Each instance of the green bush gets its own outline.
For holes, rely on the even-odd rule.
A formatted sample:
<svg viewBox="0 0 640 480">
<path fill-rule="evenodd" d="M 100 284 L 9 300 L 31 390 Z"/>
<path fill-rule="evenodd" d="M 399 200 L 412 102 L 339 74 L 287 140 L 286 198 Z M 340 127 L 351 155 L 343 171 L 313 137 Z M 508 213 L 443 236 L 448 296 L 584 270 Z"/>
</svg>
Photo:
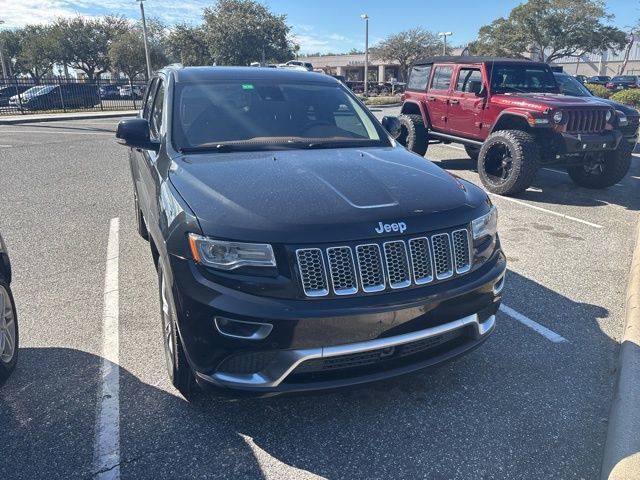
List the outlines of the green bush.
<svg viewBox="0 0 640 480">
<path fill-rule="evenodd" d="M 640 89 L 626 89 L 613 94 L 610 98 L 615 101 L 631 106 L 635 108 L 640 108 Z"/>
<path fill-rule="evenodd" d="M 395 104 L 401 102 L 400 96 L 380 96 L 376 97 L 370 97 L 363 100 L 366 105 L 378 106 L 383 105 Z"/>
<path fill-rule="evenodd" d="M 585 84 L 586 88 L 590 90 L 593 95 L 606 99 L 610 97 L 611 95 L 610 91 L 606 89 L 603 85 L 593 84 Z"/>
</svg>

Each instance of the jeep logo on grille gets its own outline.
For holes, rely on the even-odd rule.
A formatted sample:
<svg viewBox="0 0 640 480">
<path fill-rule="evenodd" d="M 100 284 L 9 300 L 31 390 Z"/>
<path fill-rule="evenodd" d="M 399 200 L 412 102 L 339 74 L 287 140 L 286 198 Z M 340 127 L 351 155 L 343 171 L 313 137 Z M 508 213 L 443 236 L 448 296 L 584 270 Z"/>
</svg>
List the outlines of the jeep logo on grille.
<svg viewBox="0 0 640 480">
<path fill-rule="evenodd" d="M 379 234 L 386 232 L 388 233 L 393 232 L 398 232 L 403 233 L 407 227 L 405 223 L 403 222 L 384 224 L 380 221 L 379 224 L 374 230 Z"/>
</svg>

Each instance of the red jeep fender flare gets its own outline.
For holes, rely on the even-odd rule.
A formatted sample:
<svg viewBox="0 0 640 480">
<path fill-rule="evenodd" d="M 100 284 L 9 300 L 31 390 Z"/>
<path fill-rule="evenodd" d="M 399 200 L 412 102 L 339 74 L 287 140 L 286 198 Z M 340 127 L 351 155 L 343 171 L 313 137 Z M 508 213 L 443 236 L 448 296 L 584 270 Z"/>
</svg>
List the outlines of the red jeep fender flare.
<svg viewBox="0 0 640 480">
<path fill-rule="evenodd" d="M 403 103 L 402 108 L 400 113 L 402 114 L 406 113 L 405 106 L 409 105 L 416 106 L 420 112 L 421 117 L 422 116 L 424 124 L 428 127 L 430 124 L 430 120 L 428 112 L 422 103 L 415 101 L 411 100 L 407 100 Z"/>
<path fill-rule="evenodd" d="M 498 130 L 496 127 L 501 124 L 505 117 L 517 117 L 522 120 L 527 127 L 531 127 L 531 124 L 529 120 L 533 118 L 527 109 L 519 108 L 509 108 L 502 110 L 491 127 L 489 134 L 491 134 Z"/>
</svg>

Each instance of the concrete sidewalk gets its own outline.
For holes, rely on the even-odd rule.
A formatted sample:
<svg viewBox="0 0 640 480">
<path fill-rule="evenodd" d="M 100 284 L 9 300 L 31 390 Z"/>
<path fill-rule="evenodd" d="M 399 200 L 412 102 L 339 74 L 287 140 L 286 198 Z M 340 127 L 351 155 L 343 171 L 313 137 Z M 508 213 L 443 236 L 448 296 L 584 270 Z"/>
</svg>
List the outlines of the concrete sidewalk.
<svg viewBox="0 0 640 480">
<path fill-rule="evenodd" d="M 125 116 L 135 116 L 139 110 L 122 110 L 120 111 L 81 112 L 46 114 L 33 114 L 4 116 L 0 116 L 0 125 L 6 125 L 26 123 L 32 123 L 58 121 L 80 120 L 87 119 L 113 118 Z"/>
<path fill-rule="evenodd" d="M 618 364 L 618 377 L 613 402 L 611 408 L 601 476 L 602 480 L 640 480 L 640 474 L 640 222 L 638 226 L 635 251 L 632 262 L 626 300 L 626 323 L 621 341 Z"/>
</svg>

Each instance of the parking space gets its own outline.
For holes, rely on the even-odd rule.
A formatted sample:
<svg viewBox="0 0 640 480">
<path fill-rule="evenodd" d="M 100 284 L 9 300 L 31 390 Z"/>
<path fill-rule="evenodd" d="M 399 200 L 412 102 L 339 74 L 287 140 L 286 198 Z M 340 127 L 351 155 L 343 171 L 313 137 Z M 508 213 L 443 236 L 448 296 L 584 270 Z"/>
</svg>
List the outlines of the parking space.
<svg viewBox="0 0 640 480">
<path fill-rule="evenodd" d="M 630 174 L 618 185 L 602 192 L 576 187 L 562 171 L 542 169 L 531 188 L 517 198 L 491 197 L 499 209 L 501 238 L 509 263 L 505 298 L 495 334 L 475 352 L 434 371 L 350 390 L 323 394 L 256 400 L 227 401 L 208 397 L 189 405 L 169 384 L 161 343 L 157 282 L 148 246 L 135 232 L 127 152 L 113 141 L 116 119 L 92 120 L 0 126 L 0 229 L 8 243 L 15 268 L 15 290 L 23 348 L 18 369 L 0 393 L 0 429 L 4 432 L 0 478 L 67 478 L 108 477 L 118 470 L 122 478 L 532 478 L 597 478 L 613 388 L 615 354 L 623 323 L 623 299 L 640 203 L 640 159 L 635 159 Z M 426 156 L 454 174 L 479 184 L 472 162 L 456 145 L 431 145 Z M 398 109 L 376 109 L 376 115 L 396 114 Z M 117 374 L 115 384 L 100 373 Z"/>
</svg>

